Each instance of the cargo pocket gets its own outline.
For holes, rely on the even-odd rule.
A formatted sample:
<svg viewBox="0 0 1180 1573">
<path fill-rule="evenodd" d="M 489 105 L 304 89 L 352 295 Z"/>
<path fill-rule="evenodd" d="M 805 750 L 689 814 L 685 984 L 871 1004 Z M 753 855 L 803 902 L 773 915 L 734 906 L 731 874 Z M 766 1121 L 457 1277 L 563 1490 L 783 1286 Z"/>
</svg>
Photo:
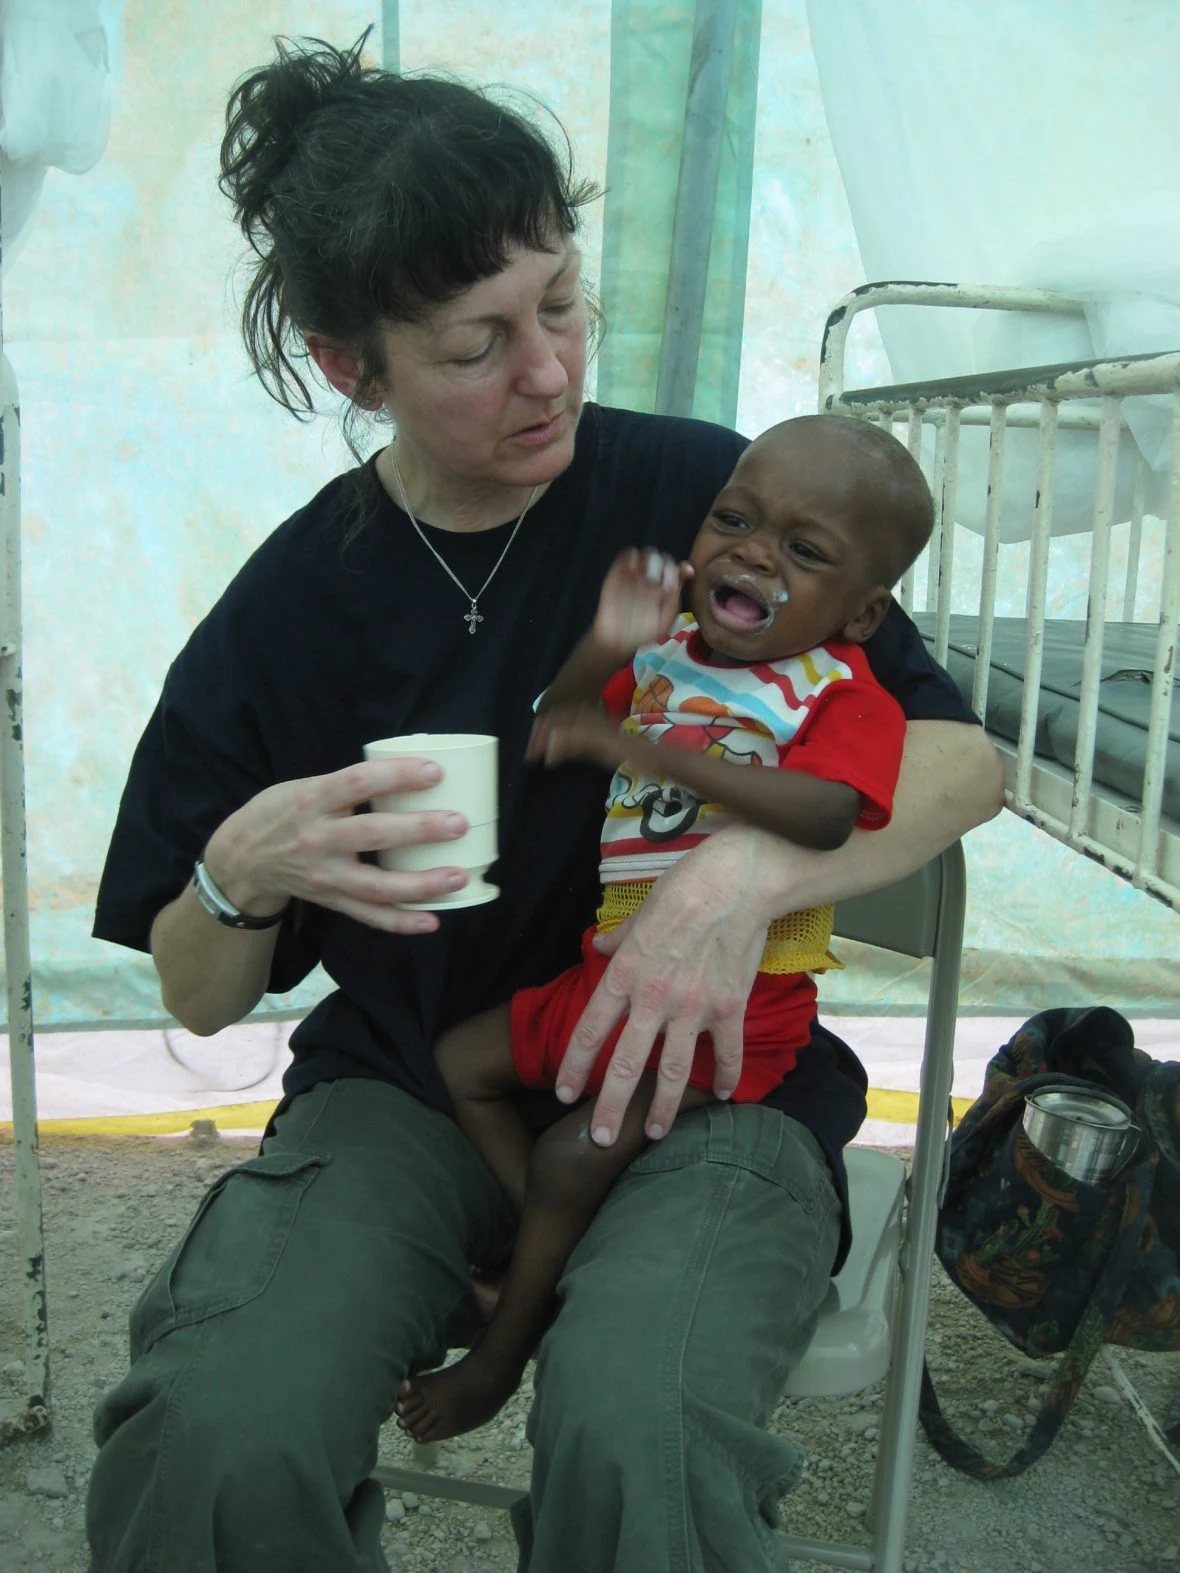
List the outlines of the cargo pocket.
<svg viewBox="0 0 1180 1573">
<path fill-rule="evenodd" d="M 204 1197 L 185 1236 L 133 1308 L 130 1319 L 130 1353 L 134 1362 L 167 1333 L 244 1305 L 264 1291 L 280 1259 L 304 1194 L 328 1160 L 323 1156 L 282 1152 L 258 1156 L 226 1172 Z"/>
</svg>

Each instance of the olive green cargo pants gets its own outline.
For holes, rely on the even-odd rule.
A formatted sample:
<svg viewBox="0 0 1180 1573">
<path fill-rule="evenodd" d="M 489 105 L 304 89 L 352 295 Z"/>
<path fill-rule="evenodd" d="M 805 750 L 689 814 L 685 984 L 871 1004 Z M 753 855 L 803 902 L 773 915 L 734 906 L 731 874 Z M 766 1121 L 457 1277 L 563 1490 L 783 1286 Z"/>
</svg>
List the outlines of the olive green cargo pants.
<svg viewBox="0 0 1180 1573">
<path fill-rule="evenodd" d="M 99 1406 L 87 1521 L 95 1573 L 367 1573 L 387 1568 L 380 1546 L 383 1494 L 368 1477 L 402 1377 L 436 1364 L 472 1321 L 469 1264 L 494 1264 L 510 1249 L 514 1221 L 502 1192 L 453 1122 L 383 1082 L 349 1079 L 319 1086 L 293 1101 L 256 1157 L 232 1170 L 207 1195 L 187 1235 L 131 1313 L 131 1370 Z M 561 1287 L 563 1306 L 540 1352 L 529 1435 L 535 1450 L 531 1495 L 515 1516 L 521 1573 L 776 1573 L 786 1565 L 773 1531 L 776 1498 L 798 1474 L 799 1449 L 761 1430 L 811 1330 L 837 1244 L 837 1200 L 817 1142 L 797 1123 L 760 1106 L 713 1105 L 688 1114 L 621 1177 L 571 1260 Z"/>
</svg>

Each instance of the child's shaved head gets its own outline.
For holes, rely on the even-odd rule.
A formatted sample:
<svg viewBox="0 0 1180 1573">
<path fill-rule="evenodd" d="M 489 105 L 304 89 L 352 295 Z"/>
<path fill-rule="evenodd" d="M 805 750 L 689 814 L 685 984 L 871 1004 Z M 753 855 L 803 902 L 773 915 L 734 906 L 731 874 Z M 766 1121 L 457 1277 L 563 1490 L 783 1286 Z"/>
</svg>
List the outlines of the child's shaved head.
<svg viewBox="0 0 1180 1573">
<path fill-rule="evenodd" d="M 831 462 L 834 453 L 858 471 L 859 488 L 867 503 L 860 521 L 865 551 L 879 582 L 890 589 L 913 563 L 930 539 L 934 516 L 933 498 L 922 471 L 905 446 L 884 429 L 854 417 L 826 413 L 795 418 L 769 429 L 757 439 L 758 444 L 785 437 L 806 444 L 814 438 L 819 462 Z"/>
</svg>

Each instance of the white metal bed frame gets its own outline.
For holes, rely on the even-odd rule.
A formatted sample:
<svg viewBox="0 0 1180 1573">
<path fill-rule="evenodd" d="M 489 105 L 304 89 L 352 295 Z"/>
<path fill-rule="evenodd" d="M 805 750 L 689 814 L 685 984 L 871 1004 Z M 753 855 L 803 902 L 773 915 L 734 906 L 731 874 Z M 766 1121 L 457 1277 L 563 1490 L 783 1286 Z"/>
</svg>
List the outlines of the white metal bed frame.
<svg viewBox="0 0 1180 1573">
<path fill-rule="evenodd" d="M 923 306 L 1082 315 L 1083 302 L 1041 290 L 896 282 L 866 285 L 843 298 L 828 316 L 821 353 L 819 408 L 876 422 L 899 435 L 920 459 L 924 426 L 935 430 L 932 484 L 936 508 L 924 610 L 934 615 L 934 657 L 946 664 L 954 573 L 954 529 L 961 425 L 990 427 L 987 508 L 978 601 L 978 646 L 971 703 L 977 714 L 985 715 L 994 622 L 1007 429 L 1017 426 L 1037 428 L 1036 495 L 1029 563 L 1025 678 L 1017 743 L 992 735 L 1005 761 L 1008 808 L 1180 912 L 1180 823 L 1161 808 L 1180 614 L 1180 352 L 1021 369 L 908 384 L 849 390 L 844 386 L 846 338 L 857 314 L 887 306 Z M 1094 781 L 1095 742 L 1119 440 L 1125 421 L 1122 402 L 1129 397 L 1164 394 L 1172 398 L 1172 447 L 1162 584 L 1141 795 L 1138 801 Z M 1072 772 L 1035 754 L 1058 431 L 1069 428 L 1093 429 L 1098 451 L 1084 649 L 1080 677 L 1078 735 Z M 1124 620 L 1134 617 L 1144 510 L 1145 462 L 1140 458 L 1123 597 Z M 914 570 L 898 592 L 903 606 L 913 609 Z"/>
</svg>

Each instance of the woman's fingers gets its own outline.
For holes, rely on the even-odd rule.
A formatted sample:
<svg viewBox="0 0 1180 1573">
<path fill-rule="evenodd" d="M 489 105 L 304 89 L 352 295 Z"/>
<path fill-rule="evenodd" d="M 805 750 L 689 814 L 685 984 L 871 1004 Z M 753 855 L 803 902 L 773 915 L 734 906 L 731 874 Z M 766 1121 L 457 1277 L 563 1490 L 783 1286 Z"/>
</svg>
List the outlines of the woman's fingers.
<svg viewBox="0 0 1180 1573">
<path fill-rule="evenodd" d="M 657 1139 L 668 1131 L 677 1113 L 692 1067 L 697 1039 L 703 1027 L 694 1003 L 681 1013 L 667 995 L 674 981 L 666 972 L 646 991 L 639 979 L 631 988 L 630 1013 L 607 1068 L 591 1121 L 591 1134 L 598 1145 L 611 1146 L 616 1138 L 626 1110 L 662 1033 L 664 1042 L 658 1057 L 656 1090 L 644 1124 L 648 1134 Z"/>
<path fill-rule="evenodd" d="M 664 1044 L 658 1066 L 655 1089 L 645 1121 L 645 1133 L 654 1141 L 667 1134 L 676 1116 L 692 1070 L 698 1034 L 698 1025 L 680 1021 L 668 1025 L 664 1034 Z"/>
<path fill-rule="evenodd" d="M 360 761 L 325 775 L 290 784 L 303 788 L 307 812 L 328 815 L 341 813 L 361 806 L 376 798 L 403 792 L 410 793 L 436 784 L 442 777 L 441 767 L 431 759 L 405 758 Z"/>
<path fill-rule="evenodd" d="M 743 1035 L 746 1000 L 744 999 L 725 1015 L 720 1015 L 710 1024 L 715 1066 L 712 1094 L 719 1100 L 726 1100 L 732 1096 L 738 1085 L 741 1075 L 744 1053 Z"/>
<path fill-rule="evenodd" d="M 555 1093 L 560 1101 L 572 1104 L 580 1097 L 602 1046 L 618 1022 L 627 1013 L 628 995 L 622 974 L 613 977 L 609 968 L 587 1005 L 570 1039 L 555 1081 Z M 612 1142 L 617 1133 L 618 1122 L 612 1124 Z M 633 1090 L 638 1077 L 638 1070 L 631 1084 Z M 623 1099 L 624 1109 L 628 1099 Z"/>
<path fill-rule="evenodd" d="M 422 844 L 440 844 L 440 863 L 446 861 L 445 845 L 463 836 L 468 828 L 468 821 L 460 814 L 438 811 L 422 813 L 395 813 L 375 811 L 368 814 L 359 814 L 333 821 L 325 830 L 325 836 L 337 851 L 349 853 L 377 853 L 399 847 Z"/>
<path fill-rule="evenodd" d="M 315 882 L 319 892 L 310 897 L 321 905 L 332 905 L 343 911 L 344 903 L 360 904 L 375 909 L 410 902 L 439 899 L 467 884 L 467 877 L 462 869 L 441 860 L 435 868 L 412 872 L 393 870 L 346 858 L 338 858 L 323 864 Z"/>
<path fill-rule="evenodd" d="M 405 796 L 406 805 L 413 804 L 416 791 L 438 780 L 442 772 L 432 761 L 401 759 L 363 762 L 323 776 L 281 783 L 262 792 L 227 821 L 209 842 L 220 872 L 239 889 L 253 899 L 279 897 L 304 899 L 391 932 L 418 933 L 437 926 L 418 912 L 392 918 L 401 904 L 440 900 L 465 885 L 468 877 L 447 855 L 449 846 L 469 828 L 463 816 L 443 810 L 354 812 L 374 799 Z M 398 871 L 379 867 L 361 857 L 415 845 L 438 846 L 436 865 L 426 870 Z"/>
<path fill-rule="evenodd" d="M 466 885 L 468 876 L 448 856 L 449 844 L 461 838 L 469 826 L 463 815 L 439 811 L 423 813 L 372 812 L 320 823 L 326 857 L 309 865 L 307 875 L 317 893 L 313 897 L 318 903 L 342 911 L 362 905 L 367 921 L 404 903 L 441 899 Z M 437 847 L 437 864 L 429 869 L 409 871 L 386 868 L 361 859 L 359 854 L 379 854 L 410 846 Z M 396 931 L 417 932 L 421 926 L 413 924 Z M 385 920 L 375 926 L 391 927 Z"/>
<path fill-rule="evenodd" d="M 591 1122 L 592 1137 L 600 1146 L 612 1145 L 660 1033 L 668 1028 L 681 1052 L 686 1041 L 694 1045 L 699 1026 L 671 1018 L 678 1014 L 672 1001 L 677 969 L 667 956 L 644 953 L 643 945 L 625 945 L 608 967 L 572 1035 L 557 1078 L 557 1096 L 567 1102 L 579 1095 L 605 1041 L 621 1018 L 627 1019 L 610 1058 Z M 676 1082 L 675 1103 L 677 1107 L 691 1066 L 691 1046 L 681 1067 L 679 1062 L 669 1069 Z"/>
<path fill-rule="evenodd" d="M 408 935 L 432 932 L 440 926 L 434 911 L 420 910 L 404 903 L 440 900 L 467 882 L 467 875 L 461 871 L 432 871 L 428 874 L 401 876 L 403 883 L 400 890 L 382 889 L 372 899 L 358 898 L 342 893 L 336 894 L 330 902 L 333 909 L 366 925 L 389 933 Z"/>
<path fill-rule="evenodd" d="M 730 1097 L 740 1078 L 743 1054 L 742 1032 L 746 1003 L 765 939 L 765 920 L 758 917 L 744 887 L 749 878 L 749 847 L 740 839 L 731 847 L 718 836 L 701 845 L 659 878 L 648 898 L 622 929 L 598 942 L 599 952 L 613 956 L 572 1035 L 558 1078 L 565 1097 L 579 1096 L 607 1037 L 620 1019 L 628 1018 L 607 1068 L 590 1126 L 596 1142 L 612 1145 L 639 1078 L 660 1038 L 656 1088 L 645 1122 L 648 1132 L 669 1130 L 687 1084 L 699 1035 L 710 1034 L 716 1067 L 713 1089 L 718 1098 Z"/>
<path fill-rule="evenodd" d="M 412 910 L 399 906 L 380 905 L 376 906 L 340 898 L 333 905 L 334 910 L 368 927 L 392 934 L 407 935 L 425 934 L 437 930 L 440 925 L 437 917 L 433 912 Z"/>
</svg>

